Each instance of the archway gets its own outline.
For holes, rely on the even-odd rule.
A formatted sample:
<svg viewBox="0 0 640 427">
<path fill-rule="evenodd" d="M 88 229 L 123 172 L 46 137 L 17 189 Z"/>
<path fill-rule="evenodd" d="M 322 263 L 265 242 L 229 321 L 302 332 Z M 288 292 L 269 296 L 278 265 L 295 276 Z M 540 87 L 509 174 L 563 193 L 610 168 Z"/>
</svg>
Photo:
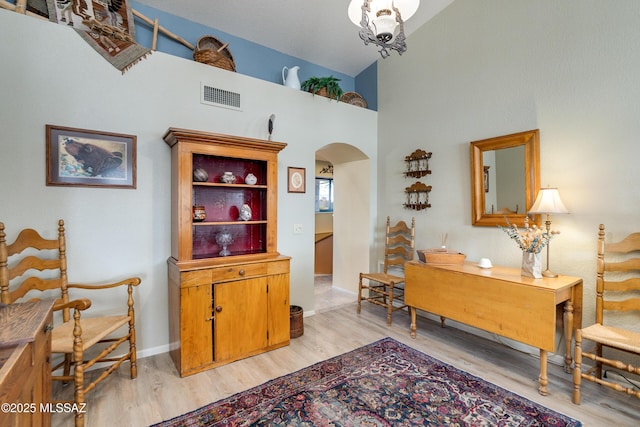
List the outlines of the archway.
<svg viewBox="0 0 640 427">
<path fill-rule="evenodd" d="M 343 143 L 331 143 L 321 148 L 316 151 L 316 160 L 329 161 L 333 166 L 334 198 L 333 223 L 333 286 L 353 293 L 357 292 L 359 272 L 369 270 L 369 254 L 371 202 L 370 159 L 359 149 L 351 145 Z"/>
</svg>

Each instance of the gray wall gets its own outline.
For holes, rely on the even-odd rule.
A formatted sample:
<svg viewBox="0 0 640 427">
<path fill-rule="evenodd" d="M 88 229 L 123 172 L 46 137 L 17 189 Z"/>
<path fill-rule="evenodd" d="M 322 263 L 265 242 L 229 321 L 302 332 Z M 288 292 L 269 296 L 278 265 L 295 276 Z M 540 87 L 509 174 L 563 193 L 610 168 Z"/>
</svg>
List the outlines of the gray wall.
<svg viewBox="0 0 640 427">
<path fill-rule="evenodd" d="M 168 127 L 176 127 L 258 138 L 267 138 L 267 118 L 274 112 L 276 117 L 273 139 L 289 144 L 279 155 L 278 210 L 278 250 L 291 257 L 291 302 L 304 308 L 306 314 L 313 314 L 314 189 L 315 151 L 325 146 L 339 143 L 359 152 L 371 161 L 370 171 L 365 177 L 367 198 L 372 193 L 365 217 L 343 215 L 335 221 L 352 221 L 367 227 L 375 213 L 375 182 L 377 159 L 377 113 L 272 83 L 157 52 L 135 66 L 123 75 L 102 58 L 70 28 L 0 9 L 2 74 L 0 80 L 0 220 L 6 224 L 8 242 L 13 241 L 19 229 L 30 227 L 40 230 L 48 237 L 55 236 L 58 218 L 66 220 L 69 276 L 72 282 L 95 282 L 134 275 L 142 276 L 143 282 L 136 292 L 138 350 L 143 356 L 168 350 L 167 273 L 166 261 L 170 254 L 170 149 L 161 138 Z M 137 190 L 72 187 L 45 186 L 45 124 L 137 135 Z M 242 93 L 242 112 L 199 103 L 201 81 L 222 89 Z M 368 254 L 360 249 L 369 245 L 368 233 L 363 233 L 336 250 L 339 257 L 361 254 L 348 267 L 358 270 L 345 272 L 357 285 L 357 272 L 369 265 Z M 287 166 L 305 167 L 307 171 L 306 194 L 287 193 Z M 115 297 L 114 291 L 91 296 L 94 311 L 110 311 Z M 304 233 L 293 235 L 293 224 L 302 224 Z"/>
<path fill-rule="evenodd" d="M 640 170 L 638 166 L 640 125 L 639 34 L 640 2 L 633 0 L 610 2 L 598 0 L 457 0 L 409 38 L 410 49 L 400 58 L 379 62 L 379 216 L 390 214 L 409 218 L 412 213 L 401 208 L 405 179 L 401 176 L 402 159 L 418 147 L 434 153 L 430 163 L 433 173 L 425 181 L 432 186 L 430 210 L 416 214 L 417 248 L 438 246 L 440 233 L 448 232 L 449 246 L 467 254 L 469 261 L 489 256 L 496 265 L 520 266 L 522 256 L 515 244 L 498 228 L 471 227 L 471 211 L 469 142 L 536 128 L 541 130 L 541 186 L 556 186 L 571 214 L 552 216 L 553 226 L 562 232 L 551 243 L 551 268 L 558 273 L 584 277 L 585 323 L 594 321 L 595 254 L 598 223 L 607 225 L 607 237 L 616 239 L 640 228 Z"/>
</svg>

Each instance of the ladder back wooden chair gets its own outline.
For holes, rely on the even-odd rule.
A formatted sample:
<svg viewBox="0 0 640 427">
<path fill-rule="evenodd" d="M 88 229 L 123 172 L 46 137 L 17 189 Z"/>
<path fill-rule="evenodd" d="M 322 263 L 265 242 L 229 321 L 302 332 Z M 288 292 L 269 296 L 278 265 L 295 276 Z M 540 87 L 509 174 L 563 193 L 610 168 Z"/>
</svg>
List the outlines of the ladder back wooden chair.
<svg viewBox="0 0 640 427">
<path fill-rule="evenodd" d="M 136 277 L 113 283 L 98 285 L 68 284 L 64 221 L 58 220 L 58 237 L 54 239 L 45 239 L 33 229 L 22 230 L 14 242 L 7 245 L 4 224 L 0 222 L 0 300 L 4 305 L 22 301 L 37 290 L 40 297 L 55 299 L 54 311 L 60 311 L 61 324 L 55 324 L 52 333 L 52 355 L 60 354 L 60 362 L 52 367 L 54 381 L 74 382 L 74 401 L 53 401 L 73 404 L 72 408 L 83 409 L 86 394 L 128 359 L 130 363 L 130 375 L 132 379 L 137 377 L 133 287 L 140 284 L 140 279 Z M 90 317 L 80 314 L 91 306 L 91 301 L 86 298 L 70 300 L 68 289 L 92 290 L 113 288 L 123 286 L 126 290 L 126 302 L 123 306 L 124 314 L 104 317 Z M 110 363 L 93 382 L 85 385 L 84 372 L 96 363 Z M 76 427 L 84 425 L 84 412 L 78 411 L 75 415 Z M 125 354 L 117 356 L 112 354 L 119 346 Z M 126 350 L 119 345 L 128 342 Z"/>
<path fill-rule="evenodd" d="M 412 260 L 414 255 L 415 235 L 415 219 L 412 218 L 410 227 L 402 220 L 392 226 L 390 217 L 387 217 L 386 224 L 384 261 L 383 272 L 375 273 L 360 273 L 359 280 L 357 313 L 361 313 L 361 301 L 367 301 L 385 307 L 387 311 L 387 324 L 392 325 L 392 312 L 405 308 L 404 300 L 404 263 Z M 388 271 L 391 266 L 396 274 L 396 270 L 403 275 L 393 274 Z M 363 296 L 363 290 L 368 294 Z"/>
<path fill-rule="evenodd" d="M 629 362 L 632 355 L 640 356 L 640 333 L 611 325 L 607 321 L 616 313 L 636 312 L 632 316 L 640 315 L 640 236 L 640 232 L 632 233 L 621 241 L 613 243 L 605 243 L 605 226 L 600 223 L 598 236 L 596 290 L 596 320 L 594 324 L 576 331 L 575 344 L 575 361 L 573 373 L 573 403 L 579 404 L 581 399 L 580 390 L 582 380 L 588 380 L 617 391 L 640 398 L 640 391 L 630 386 L 625 386 L 608 378 L 602 366 L 617 370 L 621 374 L 628 373 L 640 375 L 640 368 L 632 366 Z M 585 357 L 593 361 L 593 367 L 585 367 L 582 363 Z M 593 350 L 583 348 L 588 342 L 593 344 Z M 607 350 L 607 354 L 603 356 L 603 348 Z M 636 324 L 640 317 L 635 317 Z"/>
</svg>

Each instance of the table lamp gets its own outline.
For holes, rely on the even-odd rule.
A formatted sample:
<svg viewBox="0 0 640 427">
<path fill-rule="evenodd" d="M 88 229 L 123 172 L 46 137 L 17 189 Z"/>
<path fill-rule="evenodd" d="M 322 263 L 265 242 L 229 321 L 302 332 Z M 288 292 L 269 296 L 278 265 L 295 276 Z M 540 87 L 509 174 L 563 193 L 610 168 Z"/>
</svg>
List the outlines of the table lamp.
<svg viewBox="0 0 640 427">
<path fill-rule="evenodd" d="M 547 235 L 551 232 L 551 220 L 550 218 L 551 214 L 564 214 L 569 213 L 560 198 L 557 188 L 542 188 L 538 194 L 536 199 L 533 205 L 529 211 L 529 214 L 546 214 L 546 220 L 545 222 Z M 549 250 L 550 240 L 547 245 L 546 270 L 542 272 L 542 276 L 554 278 L 559 276 L 549 270 Z"/>
</svg>

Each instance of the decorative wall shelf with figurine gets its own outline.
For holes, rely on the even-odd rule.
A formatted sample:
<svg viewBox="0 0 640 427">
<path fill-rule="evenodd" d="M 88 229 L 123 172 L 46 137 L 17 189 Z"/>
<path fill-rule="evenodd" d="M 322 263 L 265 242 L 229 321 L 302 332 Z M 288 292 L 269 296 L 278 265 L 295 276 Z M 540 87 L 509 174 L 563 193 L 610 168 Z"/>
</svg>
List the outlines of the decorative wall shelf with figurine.
<svg viewBox="0 0 640 427">
<path fill-rule="evenodd" d="M 429 192 L 431 191 L 432 187 L 418 181 L 410 186 L 405 188 L 406 202 L 403 206 L 406 208 L 416 210 L 423 210 L 431 207 L 428 199 L 429 197 Z"/>
<path fill-rule="evenodd" d="M 420 178 L 432 173 L 429 169 L 429 160 L 432 156 L 432 152 L 427 152 L 421 149 L 417 149 L 410 155 L 405 157 L 406 169 L 404 173 L 405 177 Z"/>
</svg>

